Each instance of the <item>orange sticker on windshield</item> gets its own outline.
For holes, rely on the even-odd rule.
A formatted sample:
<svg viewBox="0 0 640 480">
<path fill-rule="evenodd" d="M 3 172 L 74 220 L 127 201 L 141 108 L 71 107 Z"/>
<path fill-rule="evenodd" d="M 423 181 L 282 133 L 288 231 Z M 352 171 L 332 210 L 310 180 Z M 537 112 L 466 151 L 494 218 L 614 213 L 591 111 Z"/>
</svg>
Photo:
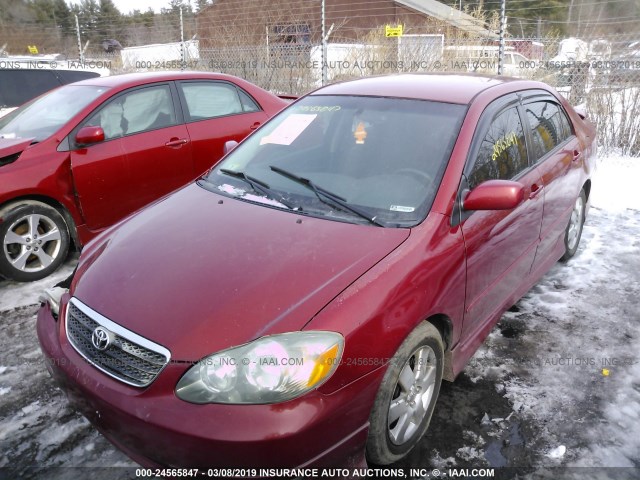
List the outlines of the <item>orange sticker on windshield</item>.
<svg viewBox="0 0 640 480">
<path fill-rule="evenodd" d="M 356 144 L 364 144 L 365 142 L 365 138 L 367 137 L 367 133 L 365 129 L 365 126 L 363 122 L 359 122 L 353 135 L 355 135 L 354 136 L 356 140 Z"/>
</svg>

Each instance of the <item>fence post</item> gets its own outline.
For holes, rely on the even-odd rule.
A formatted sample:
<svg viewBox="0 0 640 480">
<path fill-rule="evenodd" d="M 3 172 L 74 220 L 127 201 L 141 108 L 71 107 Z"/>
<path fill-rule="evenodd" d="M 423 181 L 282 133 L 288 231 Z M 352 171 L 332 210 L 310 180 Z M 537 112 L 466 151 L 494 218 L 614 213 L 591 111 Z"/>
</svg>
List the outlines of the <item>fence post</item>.
<svg viewBox="0 0 640 480">
<path fill-rule="evenodd" d="M 81 37 L 79 23 L 78 16 L 74 14 L 75 18 L 76 27 L 77 39 L 78 49 L 79 53 L 79 57 L 80 63 L 84 63 L 84 56 L 82 47 L 81 42 Z"/>
<path fill-rule="evenodd" d="M 506 0 L 502 0 L 501 3 L 500 28 L 499 41 L 499 47 L 498 70 L 498 75 L 503 75 L 503 70 L 504 58 L 506 26 Z"/>
<path fill-rule="evenodd" d="M 183 18 L 183 14 L 182 7 L 180 7 L 180 30 L 181 52 L 181 71 L 185 71 L 186 61 L 186 55 L 184 41 L 184 33 Z"/>
</svg>

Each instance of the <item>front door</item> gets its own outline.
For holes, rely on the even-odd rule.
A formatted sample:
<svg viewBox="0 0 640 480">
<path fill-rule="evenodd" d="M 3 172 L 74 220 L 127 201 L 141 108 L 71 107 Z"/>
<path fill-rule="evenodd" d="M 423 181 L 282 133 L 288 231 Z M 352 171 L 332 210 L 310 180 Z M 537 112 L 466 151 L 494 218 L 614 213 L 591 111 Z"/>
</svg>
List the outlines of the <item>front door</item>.
<svg viewBox="0 0 640 480">
<path fill-rule="evenodd" d="M 105 141 L 83 148 L 77 148 L 71 151 L 72 174 L 80 205 L 88 228 L 95 231 L 106 227 L 155 200 L 189 182 L 195 175 L 192 159 L 191 144 L 186 127 L 177 112 L 170 84 L 156 84 L 130 90 L 111 99 L 78 127 L 92 125 L 101 126 L 105 132 Z"/>
<path fill-rule="evenodd" d="M 529 165 L 524 131 L 517 103 L 498 112 L 484 129 L 481 128 L 474 143 L 478 145 L 474 156 L 465 169 L 467 183 L 470 190 L 485 181 L 495 179 L 513 180 L 522 183 L 525 188 L 525 201 L 513 210 L 464 212 L 461 227 L 464 238 L 467 261 L 467 281 L 463 335 L 471 337 L 500 311 L 519 288 L 525 283 L 535 256 L 542 220 L 543 202 L 541 178 L 537 169 Z"/>
</svg>

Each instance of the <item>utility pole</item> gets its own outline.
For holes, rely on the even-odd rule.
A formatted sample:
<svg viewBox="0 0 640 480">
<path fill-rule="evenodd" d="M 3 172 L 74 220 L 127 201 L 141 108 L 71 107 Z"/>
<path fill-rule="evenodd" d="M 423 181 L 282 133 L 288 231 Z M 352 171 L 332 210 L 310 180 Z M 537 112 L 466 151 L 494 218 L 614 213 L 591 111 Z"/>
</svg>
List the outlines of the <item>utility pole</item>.
<svg viewBox="0 0 640 480">
<path fill-rule="evenodd" d="M 79 23 L 78 16 L 74 14 L 75 18 L 77 36 L 77 40 L 79 55 L 79 59 L 81 63 L 84 63 L 84 55 L 81 43 L 81 37 Z"/>
<path fill-rule="evenodd" d="M 322 54 L 321 57 L 321 85 L 324 86 L 327 81 L 327 50 L 326 27 L 326 21 L 325 0 L 321 0 L 321 34 L 322 38 L 321 49 Z"/>
<path fill-rule="evenodd" d="M 499 47 L 498 70 L 498 75 L 502 75 L 503 73 L 504 56 L 505 46 L 506 24 L 506 0 L 502 0 L 501 3 L 500 28 L 499 39 Z"/>
</svg>

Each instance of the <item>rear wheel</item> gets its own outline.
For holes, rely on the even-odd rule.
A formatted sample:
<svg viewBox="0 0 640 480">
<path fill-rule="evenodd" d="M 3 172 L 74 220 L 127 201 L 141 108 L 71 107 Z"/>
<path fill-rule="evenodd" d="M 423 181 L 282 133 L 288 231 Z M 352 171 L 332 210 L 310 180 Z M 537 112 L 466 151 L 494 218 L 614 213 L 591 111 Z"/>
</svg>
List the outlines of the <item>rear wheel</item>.
<svg viewBox="0 0 640 480">
<path fill-rule="evenodd" d="M 426 432 L 431 419 L 440 388 L 443 371 L 443 342 L 437 329 L 431 324 L 424 322 L 419 325 L 404 341 L 390 362 L 374 404 L 370 417 L 370 425 L 366 451 L 368 460 L 375 464 L 384 465 L 395 462 L 408 454 Z"/>
<path fill-rule="evenodd" d="M 561 259 L 564 263 L 574 256 L 578 249 L 583 229 L 585 218 L 586 194 L 582 189 L 574 204 L 570 219 L 565 231 L 564 241 L 565 247 L 565 252 Z"/>
<path fill-rule="evenodd" d="M 30 204 L 18 205 L 3 216 L 3 221 L 0 225 L 0 274 L 10 279 L 26 282 L 42 279 L 56 270 L 66 258 L 69 247 L 69 234 L 67 225 L 61 214 L 53 208 L 45 204 Z"/>
</svg>

